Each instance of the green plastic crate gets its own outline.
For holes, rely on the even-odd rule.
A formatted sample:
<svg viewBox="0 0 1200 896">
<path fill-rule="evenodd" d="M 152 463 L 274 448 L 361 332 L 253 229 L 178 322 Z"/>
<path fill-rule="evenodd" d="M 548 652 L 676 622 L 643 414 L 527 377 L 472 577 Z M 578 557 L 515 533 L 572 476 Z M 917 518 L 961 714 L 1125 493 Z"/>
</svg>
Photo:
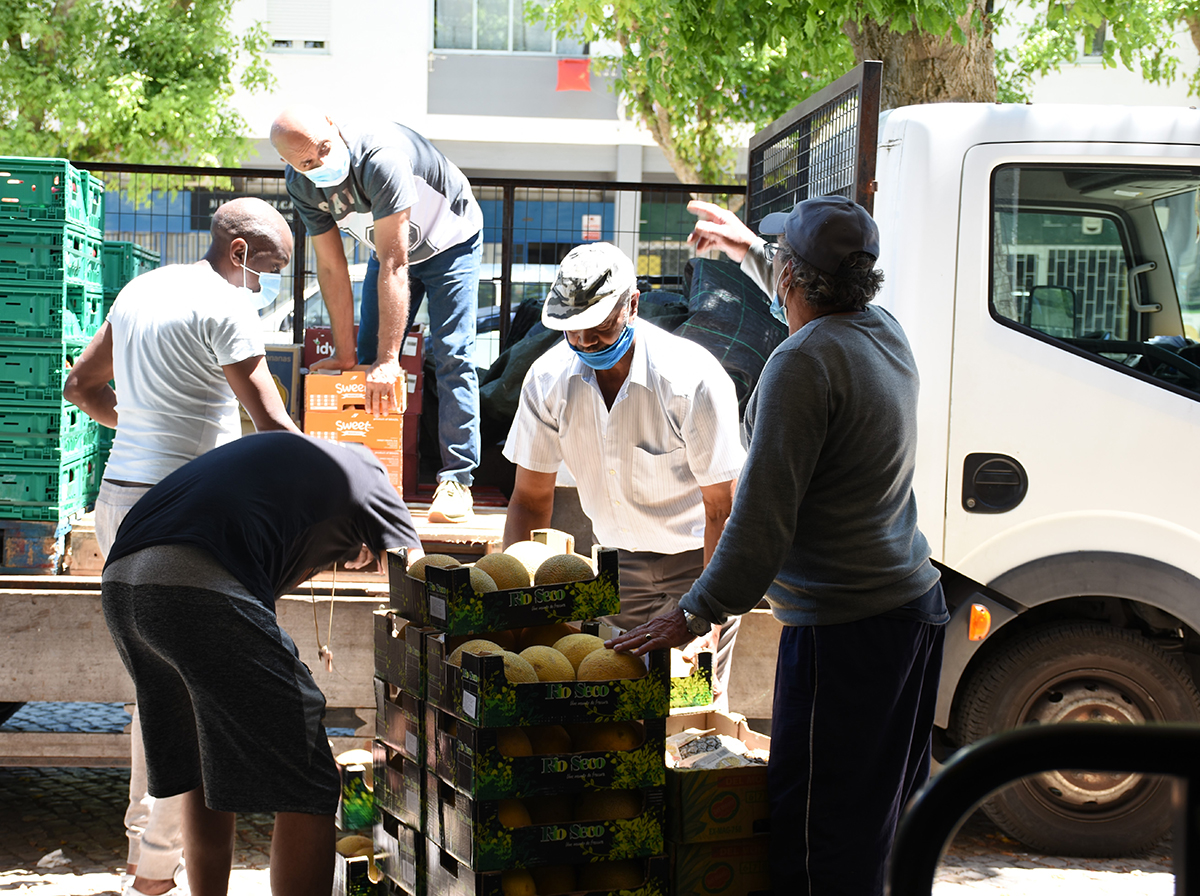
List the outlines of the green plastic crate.
<svg viewBox="0 0 1200 896">
<path fill-rule="evenodd" d="M 86 340 L 61 339 L 27 340 L 0 341 L 0 401 L 45 401 L 42 395 L 51 394 L 53 404 L 61 399 L 61 393 L 68 371 L 87 344 Z"/>
<path fill-rule="evenodd" d="M 0 281 L 0 340 L 25 339 L 91 339 L 102 324 L 105 316 L 103 294 L 99 287 L 80 284 L 29 284 Z"/>
<path fill-rule="evenodd" d="M 87 505 L 87 496 L 96 476 L 96 457 L 94 453 L 77 460 L 55 464 L 22 464 L 14 462 L 0 463 L 0 519 L 39 520 L 45 521 L 60 520 L 82 513 Z"/>
<path fill-rule="evenodd" d="M 69 225 L 10 223 L 0 228 L 0 279 L 14 283 L 24 282 L 28 285 L 54 283 L 81 283 L 103 287 L 103 240 Z"/>
<path fill-rule="evenodd" d="M 26 405 L 0 405 L 0 464 L 12 461 L 24 463 L 56 463 L 75 460 L 98 451 L 100 426 L 78 408 L 59 398 L 57 405 L 40 406 Z"/>
<path fill-rule="evenodd" d="M 160 260 L 159 254 L 134 242 L 105 240 L 103 246 L 103 284 L 105 297 L 113 298 L 131 280 L 143 273 L 158 267 Z"/>
<path fill-rule="evenodd" d="M 65 159 L 0 157 L 0 224 L 11 222 L 57 222 L 76 225 L 96 236 L 103 235 L 105 210 L 105 185 L 89 173 L 75 168 Z"/>
</svg>

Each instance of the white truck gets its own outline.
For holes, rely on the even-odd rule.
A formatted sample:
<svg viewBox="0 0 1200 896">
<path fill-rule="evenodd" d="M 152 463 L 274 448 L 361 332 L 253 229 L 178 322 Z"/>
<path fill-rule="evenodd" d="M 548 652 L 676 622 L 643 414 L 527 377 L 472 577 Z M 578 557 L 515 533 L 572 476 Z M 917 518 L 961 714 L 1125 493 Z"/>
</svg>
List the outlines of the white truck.
<svg viewBox="0 0 1200 896">
<path fill-rule="evenodd" d="M 750 222 L 805 197 L 837 192 L 871 203 L 880 229 L 884 288 L 879 301 L 904 324 L 920 369 L 919 448 L 915 485 L 921 521 L 955 609 L 947 634 L 935 735 L 943 754 L 990 733 L 1025 725 L 1087 720 L 1115 723 L 1200 720 L 1200 504 L 1192 494 L 1200 473 L 1200 169 L 1200 111 L 1184 108 L 947 104 L 898 108 L 875 118 L 869 77 L 856 89 L 845 79 L 757 135 L 751 146 Z M 1170 826 L 1170 781 L 1139 775 L 1062 771 L 1023 780 L 994 796 L 985 808 L 1002 829 L 1033 847 L 1060 854 L 1116 855 L 1157 842 Z M 978 624 L 990 613 L 990 634 L 969 640 L 972 613 Z"/>
</svg>

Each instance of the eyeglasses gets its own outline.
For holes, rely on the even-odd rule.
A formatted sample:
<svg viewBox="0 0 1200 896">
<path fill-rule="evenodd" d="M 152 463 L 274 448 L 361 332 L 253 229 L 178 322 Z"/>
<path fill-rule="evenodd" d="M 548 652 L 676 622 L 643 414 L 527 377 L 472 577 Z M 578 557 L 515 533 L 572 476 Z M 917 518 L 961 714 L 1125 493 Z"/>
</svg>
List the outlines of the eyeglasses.
<svg viewBox="0 0 1200 896">
<path fill-rule="evenodd" d="M 779 243 L 775 242 L 766 242 L 763 248 L 765 260 L 769 263 L 772 263 L 774 258 L 780 249 Z"/>
</svg>

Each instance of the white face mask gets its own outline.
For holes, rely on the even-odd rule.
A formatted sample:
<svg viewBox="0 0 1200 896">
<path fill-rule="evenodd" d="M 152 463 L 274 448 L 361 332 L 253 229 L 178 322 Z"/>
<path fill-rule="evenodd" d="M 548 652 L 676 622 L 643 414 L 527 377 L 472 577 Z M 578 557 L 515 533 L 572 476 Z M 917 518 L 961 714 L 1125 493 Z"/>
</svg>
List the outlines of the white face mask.
<svg viewBox="0 0 1200 896">
<path fill-rule="evenodd" d="M 781 270 L 780 274 L 775 283 L 772 298 L 770 305 L 770 314 L 786 326 L 789 326 L 787 316 L 786 306 L 780 296 L 779 290 L 785 270 Z"/>
<path fill-rule="evenodd" d="M 255 297 L 257 310 L 263 308 L 272 303 L 279 294 L 281 289 L 282 274 L 271 272 L 259 272 L 249 268 L 242 263 L 243 275 L 243 288 L 249 289 L 246 282 L 246 271 L 258 275 L 260 289 L 258 293 L 252 293 Z"/>
</svg>

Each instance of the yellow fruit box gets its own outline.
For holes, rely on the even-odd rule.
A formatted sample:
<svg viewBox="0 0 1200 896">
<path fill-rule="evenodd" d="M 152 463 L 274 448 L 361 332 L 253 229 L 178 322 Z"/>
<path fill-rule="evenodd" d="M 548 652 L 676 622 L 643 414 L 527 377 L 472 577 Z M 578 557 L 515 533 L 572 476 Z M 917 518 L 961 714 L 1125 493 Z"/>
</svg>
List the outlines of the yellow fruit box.
<svg viewBox="0 0 1200 896">
<path fill-rule="evenodd" d="M 717 769 L 667 768 L 668 806 L 668 838 L 674 843 L 686 843 L 746 838 L 766 831 L 769 820 L 769 793 L 766 766 Z M 754 749 L 769 750 L 770 738 L 749 728 L 743 716 L 710 711 L 710 713 L 674 715 L 667 720 L 666 731 L 668 736 L 693 728 L 705 730 L 715 729 L 716 733 L 733 737 Z"/>
<path fill-rule="evenodd" d="M 426 729 L 436 750 L 432 766 L 439 778 L 464 794 L 478 800 L 574 793 L 592 789 L 628 789 L 665 786 L 665 721 L 661 719 L 607 723 L 585 723 L 569 726 L 535 726 L 531 728 L 478 728 L 459 721 L 443 711 L 429 705 Z"/>
<path fill-rule="evenodd" d="M 661 788 L 583 792 L 579 794 L 496 800 L 473 800 L 439 779 L 427 769 L 425 833 L 429 840 L 472 870 L 485 871 L 644 857 L 664 853 L 665 789 Z"/>
<path fill-rule="evenodd" d="M 376 708 L 376 738 L 408 759 L 423 766 L 427 763 L 426 755 L 425 704 L 415 697 L 376 677 L 374 681 Z M 429 743 L 430 757 L 432 759 L 432 743 Z"/>
<path fill-rule="evenodd" d="M 427 843 L 425 854 L 427 865 L 427 893 L 440 896 L 532 896 L 536 893 L 572 893 L 576 896 L 667 896 L 669 884 L 669 862 L 665 856 L 606 863 L 602 862 L 583 864 L 538 866 L 526 871 L 513 870 L 483 873 L 474 871 L 434 844 Z M 624 879 L 614 878 L 613 869 L 619 865 Z M 609 881 L 602 881 L 606 873 Z"/>
<path fill-rule="evenodd" d="M 400 823 L 398 819 L 386 812 L 380 812 L 374 828 L 374 840 L 378 853 L 384 857 L 379 864 L 384 877 L 395 885 L 392 889 L 414 896 L 424 893 L 425 862 L 424 853 L 425 839 L 416 831 Z"/>
<path fill-rule="evenodd" d="M 444 569 L 426 566 L 426 582 L 408 576 L 407 548 L 388 551 L 390 606 L 404 617 L 452 635 L 504 630 L 526 626 L 595 618 L 616 614 L 620 611 L 618 562 L 618 550 L 598 546 L 593 551 L 597 573 L 593 579 L 577 582 L 504 590 L 478 594 L 471 588 L 469 567 Z"/>
<path fill-rule="evenodd" d="M 768 896 L 771 892 L 768 846 L 769 835 L 761 835 L 751 838 L 682 844 L 672 844 L 672 892 L 702 896 Z"/>
<path fill-rule="evenodd" d="M 425 781 L 421 764 L 408 759 L 381 741 L 375 739 L 373 746 L 375 801 L 378 807 L 400 820 L 403 824 L 419 831 L 423 823 L 425 796 L 424 787 Z"/>
<path fill-rule="evenodd" d="M 446 633 L 426 635 L 427 697 L 429 702 L 459 719 L 475 726 L 487 728 L 662 718 L 669 712 L 668 650 L 655 650 L 647 654 L 648 666 L 646 673 L 638 678 L 574 681 L 541 681 L 515 684 L 507 679 L 503 657 L 462 653 L 461 668 L 447 662 Z"/>
</svg>

